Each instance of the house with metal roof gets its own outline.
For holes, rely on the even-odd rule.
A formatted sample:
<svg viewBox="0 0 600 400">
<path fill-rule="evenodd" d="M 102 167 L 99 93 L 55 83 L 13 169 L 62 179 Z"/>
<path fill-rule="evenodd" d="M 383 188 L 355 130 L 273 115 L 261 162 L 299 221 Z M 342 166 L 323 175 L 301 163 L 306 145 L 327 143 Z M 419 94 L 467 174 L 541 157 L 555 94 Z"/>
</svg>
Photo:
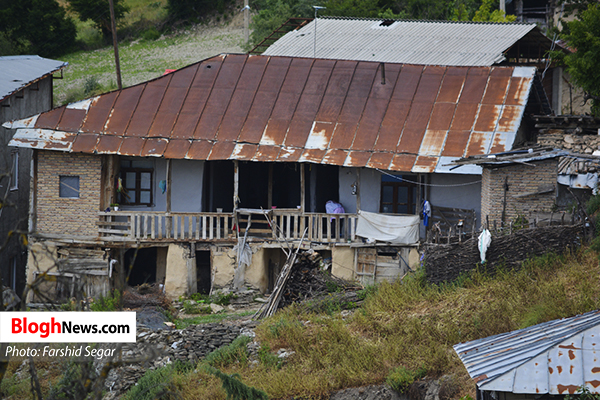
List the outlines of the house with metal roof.
<svg viewBox="0 0 600 400">
<path fill-rule="evenodd" d="M 478 394 L 477 398 L 486 399 L 536 399 L 544 395 L 557 395 L 575 394 L 580 388 L 585 387 L 593 394 L 600 394 L 600 361 L 597 355 L 600 350 L 600 311 L 597 310 L 569 318 L 554 320 L 527 328 L 455 345 L 454 349 L 477 386 Z"/>
<path fill-rule="evenodd" d="M 543 34 L 535 23 L 501 23 L 454 21 L 398 20 L 335 17 L 323 17 L 303 24 L 266 47 L 259 45 L 255 50 L 269 56 L 304 57 L 316 57 L 328 59 L 385 62 L 446 66 L 492 66 L 496 65 L 533 66 L 538 68 L 534 95 L 542 99 L 543 111 L 538 114 L 548 114 L 553 110 L 559 115 L 563 106 L 563 92 L 569 93 L 562 76 L 562 68 L 554 65 L 547 58 L 547 52 L 552 49 L 563 49 Z"/>
<path fill-rule="evenodd" d="M 343 277 L 377 280 L 379 276 L 396 277 L 419 256 L 414 249 L 419 236 L 390 242 L 397 247 L 395 266 L 377 267 L 377 256 L 365 256 L 364 249 L 390 244 L 373 230 L 365 237 L 360 225 L 375 213 L 385 220 L 382 226 L 418 225 L 423 200 L 442 206 L 480 207 L 480 167 L 465 167 L 451 172 L 448 162 L 468 156 L 509 150 L 528 136 L 523 122 L 528 108 L 535 69 L 531 67 L 495 67 L 433 66 L 320 59 L 221 54 L 149 81 L 5 124 L 16 131 L 10 145 L 35 150 L 32 241 L 40 250 L 51 242 L 56 255 L 66 254 L 77 246 L 106 252 L 101 274 L 112 275 L 112 259 L 121 266 L 134 251 L 146 264 L 134 267 L 131 282 L 162 281 L 171 296 L 227 286 L 232 280 L 236 266 L 233 246 L 244 237 L 254 253 L 245 275 L 247 284 L 268 292 L 282 263 L 283 247 L 293 245 L 313 248 L 332 259 L 333 274 Z M 328 200 L 340 205 L 334 214 L 327 206 Z M 40 273 L 30 268 L 30 280 Z"/>
<path fill-rule="evenodd" d="M 25 285 L 26 248 L 21 245 L 16 234 L 5 243 L 11 231 L 18 231 L 26 234 L 28 230 L 28 220 L 30 172 L 31 159 L 33 151 L 29 149 L 7 146 L 16 130 L 0 127 L 0 204 L 0 242 L 2 246 L 0 253 L 0 270 L 2 277 L 2 284 L 20 293 Z M 16 120 L 51 109 L 53 97 L 53 74 L 63 70 L 68 63 L 35 56 L 0 56 L 0 122 Z"/>
</svg>

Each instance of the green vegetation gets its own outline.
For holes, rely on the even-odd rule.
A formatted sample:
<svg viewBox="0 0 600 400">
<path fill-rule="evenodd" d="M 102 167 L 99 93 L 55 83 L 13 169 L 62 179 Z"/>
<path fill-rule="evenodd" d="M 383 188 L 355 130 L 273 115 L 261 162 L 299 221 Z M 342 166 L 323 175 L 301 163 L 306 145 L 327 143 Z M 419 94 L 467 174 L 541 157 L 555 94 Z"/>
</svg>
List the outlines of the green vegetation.
<svg viewBox="0 0 600 400">
<path fill-rule="evenodd" d="M 118 289 L 114 289 L 107 297 L 101 296 L 95 301 L 90 304 L 90 309 L 93 311 L 116 311 L 122 309 L 122 295 Z"/>
<path fill-rule="evenodd" d="M 166 365 L 167 366 L 152 370 L 147 370 L 143 376 L 139 380 L 136 385 L 131 388 L 122 398 L 125 400 L 152 400 L 169 397 L 167 396 L 175 391 L 174 382 L 173 382 L 176 371 L 173 364 Z"/>
<path fill-rule="evenodd" d="M 226 367 L 234 363 L 246 365 L 248 360 L 246 346 L 246 345 L 253 340 L 247 336 L 240 336 L 228 345 L 215 350 L 206 356 L 204 360 L 205 363 L 213 367 Z"/>
<path fill-rule="evenodd" d="M 178 319 L 174 321 L 177 329 L 183 329 L 187 327 L 187 326 L 200 324 L 220 322 L 224 320 L 233 320 L 242 317 L 254 314 L 256 311 L 244 311 L 239 313 L 227 314 L 217 314 L 203 315 L 196 317 L 192 318 Z"/>
<path fill-rule="evenodd" d="M 18 54 L 36 54 L 44 56 L 60 55 L 72 50 L 75 43 L 76 28 L 72 19 L 67 16 L 65 11 L 56 0 L 0 0 L 0 56 Z"/>
<path fill-rule="evenodd" d="M 68 9 L 76 13 L 79 17 L 80 21 L 84 22 L 89 20 L 93 22 L 96 27 L 100 29 L 104 38 L 108 39 L 112 37 L 111 22 L 111 13 L 109 7 L 109 2 L 105 0 L 68 0 L 69 5 Z M 113 6 L 115 19 L 117 22 L 123 18 L 124 14 L 128 11 L 128 7 L 125 5 L 124 0 L 113 0 Z"/>
<path fill-rule="evenodd" d="M 420 368 L 415 371 L 408 369 L 402 366 L 399 366 L 391 371 L 388 375 L 386 379 L 386 383 L 394 390 L 400 393 L 406 393 L 411 384 L 417 380 L 418 380 L 426 376 L 427 371 L 424 368 Z"/>
<path fill-rule="evenodd" d="M 600 6 L 597 4 L 590 4 L 587 9 L 581 13 L 581 19 L 568 22 L 564 22 L 565 28 L 561 35 L 570 47 L 578 50 L 566 55 L 559 51 L 553 53 L 554 58 L 564 61 L 567 71 L 576 85 L 583 89 L 587 98 L 592 99 L 592 113 L 596 116 L 600 116 L 600 73 L 597 66 L 600 61 L 600 54 L 597 50 L 600 45 Z"/>
</svg>

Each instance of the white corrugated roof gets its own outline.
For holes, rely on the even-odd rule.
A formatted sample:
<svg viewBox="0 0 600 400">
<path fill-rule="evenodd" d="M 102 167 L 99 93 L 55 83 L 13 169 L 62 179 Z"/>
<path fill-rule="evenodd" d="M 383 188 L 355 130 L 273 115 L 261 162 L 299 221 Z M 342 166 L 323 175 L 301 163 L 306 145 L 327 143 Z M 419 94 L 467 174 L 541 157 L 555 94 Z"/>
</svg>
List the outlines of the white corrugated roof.
<svg viewBox="0 0 600 400">
<path fill-rule="evenodd" d="M 585 386 L 594 394 L 600 393 L 600 363 L 598 355 L 600 351 L 600 311 L 596 310 L 569 318 L 551 321 L 523 329 L 455 345 L 454 349 L 470 374 L 481 390 L 490 391 L 510 392 L 520 394 L 574 394 L 581 386 Z"/>
<path fill-rule="evenodd" d="M 384 19 L 362 19 L 318 18 L 317 23 L 317 34 L 316 57 L 321 58 L 432 65 L 461 66 L 491 66 L 504 60 L 503 52 L 536 27 L 536 24 L 513 23 L 485 23 L 438 21 L 395 21 L 388 26 L 382 26 Z M 288 33 L 268 48 L 263 54 L 273 56 L 314 57 L 315 20 L 300 29 Z"/>
<path fill-rule="evenodd" d="M 49 59 L 34 55 L 24 55 L 22 56 L 8 56 L 0 57 L 0 101 L 4 100 L 5 98 L 31 83 L 47 75 L 66 67 L 69 64 L 66 62 Z"/>
</svg>

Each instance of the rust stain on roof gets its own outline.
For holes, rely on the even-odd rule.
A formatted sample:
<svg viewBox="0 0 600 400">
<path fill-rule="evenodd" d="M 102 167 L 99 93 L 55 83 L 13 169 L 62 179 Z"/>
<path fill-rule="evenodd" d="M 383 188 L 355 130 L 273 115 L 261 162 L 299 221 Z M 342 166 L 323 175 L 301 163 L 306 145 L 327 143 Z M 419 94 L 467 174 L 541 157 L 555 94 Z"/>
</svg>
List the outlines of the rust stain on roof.
<svg viewBox="0 0 600 400">
<path fill-rule="evenodd" d="M 112 135 L 101 135 L 99 139 L 98 143 L 96 147 L 96 152 L 100 154 L 114 154 L 118 152 L 121 146 L 122 138 L 118 136 Z"/>
<path fill-rule="evenodd" d="M 119 151 L 119 154 L 131 156 L 139 156 L 142 150 L 145 143 L 145 139 L 136 137 L 124 137 L 121 147 Z"/>
<path fill-rule="evenodd" d="M 211 142 L 204 140 L 196 140 L 192 142 L 186 157 L 187 158 L 195 160 L 206 160 L 210 153 L 213 146 Z"/>
<path fill-rule="evenodd" d="M 159 157 L 163 155 L 168 143 L 168 139 L 156 138 L 148 138 L 141 152 L 141 156 L 152 156 Z"/>
<path fill-rule="evenodd" d="M 381 168 L 400 171 L 435 171 L 439 156 L 457 157 L 509 150 L 521 120 L 532 82 L 523 67 L 456 67 L 407 65 L 388 63 L 239 55 L 219 55 L 144 83 L 95 97 L 85 103 L 59 108 L 40 114 L 31 128 L 67 132 L 75 137 L 71 151 L 91 153 L 211 160 L 234 159 L 260 161 L 309 162 L 357 167 Z M 65 150 L 64 144 L 43 137 L 34 139 L 48 149 Z M 28 140 L 17 135 L 14 143 L 24 143 Z"/>
<path fill-rule="evenodd" d="M 176 159 L 181 159 L 185 158 L 191 146 L 191 142 L 188 140 L 175 139 L 171 139 L 168 143 L 165 151 L 163 155 L 165 158 Z"/>
<path fill-rule="evenodd" d="M 264 145 L 260 145 L 257 150 L 255 155 L 253 159 L 255 161 L 259 161 L 264 162 L 277 160 L 277 157 L 280 151 L 280 147 L 276 146 Z"/>
<path fill-rule="evenodd" d="M 74 152 L 93 153 L 99 138 L 99 135 L 95 134 L 81 134 L 76 137 L 73 143 L 72 150 Z"/>
</svg>

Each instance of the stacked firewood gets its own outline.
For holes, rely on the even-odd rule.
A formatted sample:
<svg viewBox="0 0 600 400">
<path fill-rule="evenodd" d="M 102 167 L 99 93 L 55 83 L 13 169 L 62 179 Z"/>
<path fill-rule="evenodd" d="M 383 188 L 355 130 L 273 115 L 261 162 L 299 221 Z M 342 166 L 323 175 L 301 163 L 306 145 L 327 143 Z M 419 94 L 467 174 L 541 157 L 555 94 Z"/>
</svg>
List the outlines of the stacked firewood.
<svg viewBox="0 0 600 400">
<path fill-rule="evenodd" d="M 320 297 L 329 293 L 336 293 L 359 289 L 353 284 L 333 276 L 329 273 L 330 263 L 323 259 L 319 253 L 309 250 L 299 254 L 293 267 L 289 278 L 283 292 L 283 296 L 278 308 L 282 308 L 295 302 L 301 302 L 306 300 Z"/>
</svg>

